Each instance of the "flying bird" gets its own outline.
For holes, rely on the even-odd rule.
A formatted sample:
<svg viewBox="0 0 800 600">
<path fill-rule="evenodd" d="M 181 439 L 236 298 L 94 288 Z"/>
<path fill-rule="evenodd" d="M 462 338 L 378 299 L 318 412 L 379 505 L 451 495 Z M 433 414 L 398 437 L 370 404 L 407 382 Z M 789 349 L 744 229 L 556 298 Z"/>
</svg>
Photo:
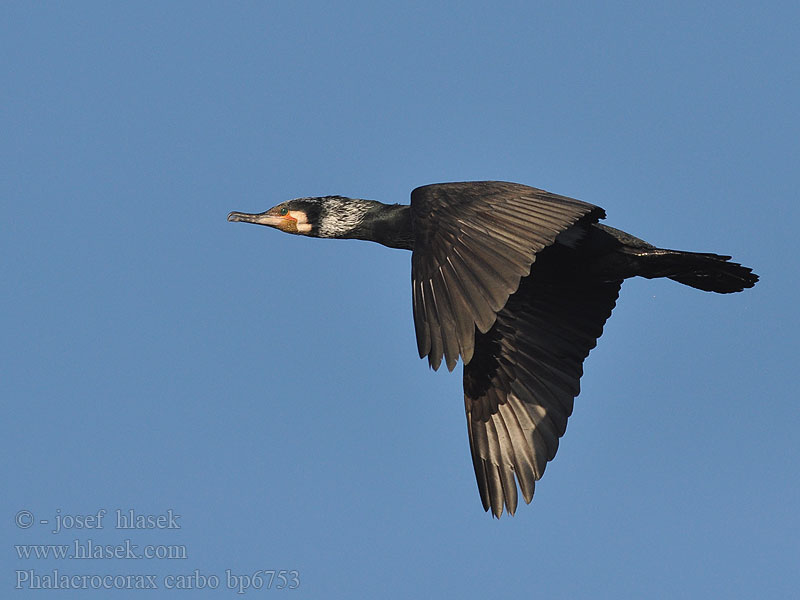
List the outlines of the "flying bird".
<svg viewBox="0 0 800 600">
<path fill-rule="evenodd" d="M 296 198 L 257 214 L 231 212 L 227 220 L 253 223 L 308 237 L 368 240 L 392 248 L 411 250 L 413 317 L 419 354 L 435 371 L 443 361 L 451 372 L 460 358 L 463 363 L 463 383 L 469 442 L 483 508 L 499 518 L 505 509 L 513 515 L 518 505 L 518 490 L 528 504 L 548 462 L 554 458 L 578 393 L 583 361 L 595 345 L 616 302 L 623 280 L 632 277 L 667 278 L 704 291 L 730 293 L 753 287 L 759 278 L 751 269 L 730 261 L 731 256 L 660 249 L 627 233 L 598 223 L 606 214 L 597 206 L 520 184 L 494 181 L 431 184 L 412 190 L 410 206 L 336 196 Z"/>
</svg>

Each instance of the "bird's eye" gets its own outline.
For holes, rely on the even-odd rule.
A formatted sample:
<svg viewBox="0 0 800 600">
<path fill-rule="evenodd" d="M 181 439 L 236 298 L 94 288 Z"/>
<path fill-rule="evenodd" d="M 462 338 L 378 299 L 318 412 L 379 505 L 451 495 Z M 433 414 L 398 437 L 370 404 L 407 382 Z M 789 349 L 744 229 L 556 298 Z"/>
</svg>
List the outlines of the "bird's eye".
<svg viewBox="0 0 800 600">
<path fill-rule="evenodd" d="M 281 215 L 279 216 L 284 216 L 288 214 L 288 208 L 284 207 L 285 208 L 281 208 L 279 214 Z"/>
</svg>

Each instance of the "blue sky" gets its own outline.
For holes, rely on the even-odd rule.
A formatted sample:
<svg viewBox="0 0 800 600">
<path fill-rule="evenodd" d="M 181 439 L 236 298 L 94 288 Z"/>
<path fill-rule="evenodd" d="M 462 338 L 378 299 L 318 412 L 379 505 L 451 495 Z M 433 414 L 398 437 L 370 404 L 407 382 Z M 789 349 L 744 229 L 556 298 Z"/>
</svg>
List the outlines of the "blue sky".
<svg viewBox="0 0 800 600">
<path fill-rule="evenodd" d="M 0 11 L 0 140 L 2 372 L 2 588 L 13 597 L 174 597 L 164 578 L 197 572 L 220 577 L 219 589 L 194 590 L 191 597 L 235 597 L 225 578 L 263 570 L 298 570 L 297 598 L 410 597 L 654 598 L 787 597 L 798 588 L 800 478 L 797 473 L 798 244 L 798 8 L 796 3 L 401 3 L 4 3 Z M 731 254 L 763 277 L 754 289 L 732 296 L 707 294 L 666 281 L 628 281 L 597 349 L 590 355 L 567 433 L 531 504 L 498 522 L 482 512 L 469 457 L 460 374 L 433 373 L 417 358 L 411 317 L 410 254 L 363 242 L 302 239 L 224 220 L 230 210 L 257 212 L 295 196 L 334 194 L 406 203 L 411 188 L 434 181 L 497 179 L 526 183 L 603 206 L 609 223 L 661 246 Z M 20 559 L 16 545 L 97 543 L 186 547 L 186 560 Z M 53 573 L 155 576 L 159 591 L 16 591 L 17 572 Z M 113 527 L 116 509 L 144 515 L 180 514 L 180 529 L 122 530 Z M 104 528 L 52 531 L 56 516 L 95 515 L 106 509 Z"/>
</svg>

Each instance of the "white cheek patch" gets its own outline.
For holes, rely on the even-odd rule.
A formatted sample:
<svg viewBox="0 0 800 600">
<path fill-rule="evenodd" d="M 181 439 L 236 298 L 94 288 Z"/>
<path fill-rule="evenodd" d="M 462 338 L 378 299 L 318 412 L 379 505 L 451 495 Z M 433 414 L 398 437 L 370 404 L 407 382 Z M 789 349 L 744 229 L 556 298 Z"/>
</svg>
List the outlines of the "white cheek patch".
<svg viewBox="0 0 800 600">
<path fill-rule="evenodd" d="M 306 213 L 303 211 L 288 211 L 288 216 L 296 221 L 296 228 L 299 233 L 306 233 L 310 232 L 312 228 L 311 224 L 308 223 L 308 219 Z"/>
</svg>

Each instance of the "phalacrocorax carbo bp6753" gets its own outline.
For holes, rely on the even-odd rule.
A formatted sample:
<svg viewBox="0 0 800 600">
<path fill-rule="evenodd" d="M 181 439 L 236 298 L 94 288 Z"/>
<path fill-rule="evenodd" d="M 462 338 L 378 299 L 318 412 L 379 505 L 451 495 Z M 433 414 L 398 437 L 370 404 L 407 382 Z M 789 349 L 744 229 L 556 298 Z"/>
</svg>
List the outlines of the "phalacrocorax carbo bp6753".
<svg viewBox="0 0 800 600">
<path fill-rule="evenodd" d="M 460 357 L 463 362 L 463 384 L 470 448 L 483 507 L 499 518 L 505 508 L 513 515 L 518 503 L 517 482 L 524 500 L 529 503 L 548 462 L 554 458 L 578 393 L 583 361 L 595 344 L 615 304 L 622 281 L 628 277 L 665 278 L 702 290 L 728 294 L 752 287 L 759 278 L 750 269 L 730 261 L 730 256 L 661 249 L 619 230 L 598 223 L 606 213 L 597 206 L 516 183 L 488 181 L 433 184 L 413 190 L 410 205 L 388 205 L 375 201 L 334 196 L 300 198 L 286 201 L 260 214 L 232 212 L 227 219 L 270 226 L 285 232 L 312 237 L 369 240 L 393 248 L 411 250 L 413 315 L 419 353 L 436 370 L 443 360 L 451 371 Z"/>
</svg>

